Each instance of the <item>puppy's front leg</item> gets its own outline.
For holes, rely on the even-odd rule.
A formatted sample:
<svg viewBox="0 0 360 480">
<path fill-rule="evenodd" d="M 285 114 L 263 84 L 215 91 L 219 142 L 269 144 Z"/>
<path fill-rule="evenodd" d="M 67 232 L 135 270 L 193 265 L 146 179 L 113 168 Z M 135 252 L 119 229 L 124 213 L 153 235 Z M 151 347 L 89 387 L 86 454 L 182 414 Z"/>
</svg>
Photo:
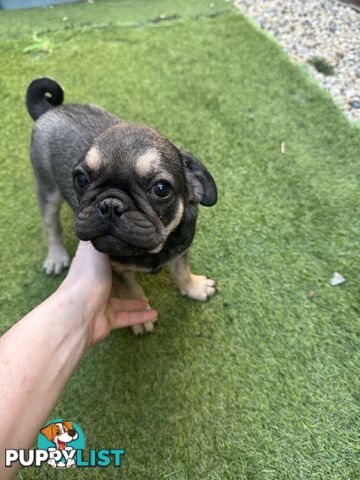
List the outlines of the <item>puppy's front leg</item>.
<svg viewBox="0 0 360 480">
<path fill-rule="evenodd" d="M 215 293 L 215 284 L 214 280 L 210 279 L 205 276 L 192 274 L 188 262 L 188 255 L 187 252 L 175 260 L 170 266 L 170 270 L 174 281 L 182 294 L 199 301 L 204 301 L 206 300 Z"/>
<path fill-rule="evenodd" d="M 59 190 L 55 189 L 53 192 L 45 192 L 38 190 L 39 200 L 45 230 L 48 242 L 48 252 L 47 257 L 43 265 L 43 267 L 47 275 L 52 274 L 58 275 L 65 268 L 69 266 L 69 257 L 63 243 L 61 232 L 61 228 L 59 216 L 60 207 L 64 200 Z"/>
<path fill-rule="evenodd" d="M 116 292 L 124 299 L 135 299 L 148 301 L 144 291 L 140 285 L 137 281 L 133 272 L 122 272 L 117 274 L 115 285 Z M 142 335 L 146 333 L 151 333 L 154 329 L 154 322 L 149 321 L 142 324 L 136 324 L 131 327 L 135 335 Z M 149 304 L 147 308 L 150 308 Z"/>
</svg>

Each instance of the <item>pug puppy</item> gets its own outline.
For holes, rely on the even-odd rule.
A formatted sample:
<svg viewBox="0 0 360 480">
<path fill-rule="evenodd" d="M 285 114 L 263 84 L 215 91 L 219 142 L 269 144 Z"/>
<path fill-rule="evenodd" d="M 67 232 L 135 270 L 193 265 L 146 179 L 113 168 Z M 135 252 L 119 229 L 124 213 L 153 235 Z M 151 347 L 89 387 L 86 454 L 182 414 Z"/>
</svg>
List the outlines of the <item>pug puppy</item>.
<svg viewBox="0 0 360 480">
<path fill-rule="evenodd" d="M 164 266 L 168 265 L 175 283 L 183 294 L 195 300 L 204 301 L 215 293 L 214 281 L 205 276 L 195 275 L 189 270 L 188 251 L 194 237 L 198 205 L 213 206 L 217 200 L 217 190 L 214 180 L 208 171 L 194 156 L 179 149 L 154 129 L 142 124 L 124 122 L 98 106 L 74 104 L 63 105 L 64 94 L 62 87 L 55 80 L 44 77 L 31 82 L 26 93 L 26 103 L 29 114 L 35 121 L 32 133 L 31 148 L 31 158 L 35 174 L 38 198 L 48 243 L 48 252 L 44 265 L 45 274 L 58 274 L 69 265 L 69 257 L 63 243 L 59 215 L 61 205 L 65 199 L 76 214 L 74 229 L 79 240 L 91 241 L 96 249 L 109 255 L 114 271 L 118 274 L 117 291 L 123 298 L 146 299 L 144 292 L 135 279 L 134 272 L 138 271 L 156 273 Z M 153 322 L 133 326 L 134 333 L 139 335 L 153 330 Z"/>
</svg>

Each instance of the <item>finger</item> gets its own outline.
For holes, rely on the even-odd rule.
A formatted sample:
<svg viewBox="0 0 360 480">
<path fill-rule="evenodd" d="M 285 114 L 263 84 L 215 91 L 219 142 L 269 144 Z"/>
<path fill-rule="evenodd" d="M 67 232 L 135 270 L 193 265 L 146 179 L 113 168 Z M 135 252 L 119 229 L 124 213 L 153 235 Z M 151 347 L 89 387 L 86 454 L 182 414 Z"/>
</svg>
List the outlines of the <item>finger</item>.
<svg viewBox="0 0 360 480">
<path fill-rule="evenodd" d="M 154 310 L 143 310 L 141 311 L 123 311 L 115 313 L 113 317 L 112 326 L 113 329 L 117 328 L 121 328 L 129 326 L 140 323 L 144 323 L 150 321 L 157 321 L 158 312 Z"/>
<path fill-rule="evenodd" d="M 121 310 L 132 311 L 137 310 L 137 311 L 141 310 L 145 310 L 149 308 L 149 304 L 146 300 L 130 299 L 126 299 L 110 298 L 110 300 L 111 306 L 114 311 L 123 311 Z"/>
</svg>

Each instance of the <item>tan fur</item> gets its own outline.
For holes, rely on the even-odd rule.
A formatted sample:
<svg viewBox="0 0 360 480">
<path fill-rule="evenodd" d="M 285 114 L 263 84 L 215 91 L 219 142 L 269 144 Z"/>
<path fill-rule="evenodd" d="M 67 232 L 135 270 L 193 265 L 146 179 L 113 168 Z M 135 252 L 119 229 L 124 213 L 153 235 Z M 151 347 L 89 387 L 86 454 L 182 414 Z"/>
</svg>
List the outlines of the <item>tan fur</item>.
<svg viewBox="0 0 360 480">
<path fill-rule="evenodd" d="M 165 227 L 165 231 L 168 236 L 179 224 L 182 218 L 184 211 L 184 205 L 182 201 L 180 200 L 178 204 L 178 207 L 174 217 L 172 221 Z"/>
<path fill-rule="evenodd" d="M 164 228 L 166 235 L 167 238 L 174 229 L 178 226 L 182 218 L 184 210 L 184 206 L 182 201 L 180 200 L 178 204 L 178 207 L 174 217 L 172 221 L 166 226 Z M 150 253 L 157 253 L 161 251 L 166 241 L 165 239 L 162 243 L 152 250 L 151 249 Z"/>
<path fill-rule="evenodd" d="M 181 293 L 195 300 L 204 301 L 215 293 L 215 282 L 205 276 L 197 275 L 192 274 L 188 262 L 187 253 L 179 257 L 169 266 L 175 283 L 179 288 Z"/>
<path fill-rule="evenodd" d="M 143 154 L 138 157 L 135 161 L 135 166 L 136 170 L 139 175 L 144 176 L 153 170 L 160 166 L 160 155 L 158 151 L 154 148 L 150 148 Z"/>
<path fill-rule="evenodd" d="M 89 168 L 93 169 L 91 170 L 96 170 L 100 168 L 102 161 L 100 153 L 97 147 L 92 147 L 88 152 L 86 156 L 85 161 Z"/>
</svg>

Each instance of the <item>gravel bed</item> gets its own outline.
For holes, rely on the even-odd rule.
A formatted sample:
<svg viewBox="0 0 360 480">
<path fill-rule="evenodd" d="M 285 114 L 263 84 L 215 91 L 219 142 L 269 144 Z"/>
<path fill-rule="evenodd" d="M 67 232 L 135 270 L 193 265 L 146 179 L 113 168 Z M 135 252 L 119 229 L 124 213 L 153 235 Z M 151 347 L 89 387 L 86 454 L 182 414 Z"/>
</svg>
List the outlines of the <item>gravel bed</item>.
<svg viewBox="0 0 360 480">
<path fill-rule="evenodd" d="M 240 10 L 258 23 L 260 27 L 271 33 L 288 53 L 291 58 L 305 65 L 306 69 L 317 79 L 324 88 L 330 92 L 334 100 L 343 110 L 350 120 L 360 120 L 360 11 L 348 5 L 335 0 L 235 0 L 235 4 Z M 316 69 L 328 70 L 326 75 Z M 316 68 L 308 62 L 316 63 Z"/>
</svg>

